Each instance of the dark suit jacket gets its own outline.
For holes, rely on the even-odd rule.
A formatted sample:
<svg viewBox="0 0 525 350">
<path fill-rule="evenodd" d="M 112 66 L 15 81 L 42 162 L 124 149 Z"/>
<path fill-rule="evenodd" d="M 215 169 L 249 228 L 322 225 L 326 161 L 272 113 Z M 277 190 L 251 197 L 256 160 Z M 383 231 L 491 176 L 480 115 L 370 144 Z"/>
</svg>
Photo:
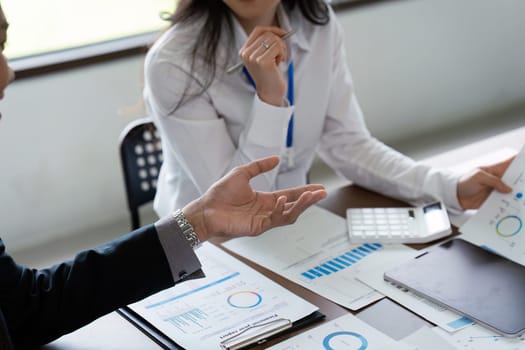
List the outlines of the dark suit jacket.
<svg viewBox="0 0 525 350">
<path fill-rule="evenodd" d="M 37 270 L 18 265 L 5 251 L 5 246 L 0 238 L 0 349 L 25 349 L 42 345 L 89 323 L 97 318 L 118 308 L 142 299 L 153 293 L 172 286 L 174 282 L 170 268 L 156 231 L 155 226 L 150 225 L 130 233 L 103 246 L 80 253 L 71 261 L 60 263 L 48 269 Z"/>
</svg>

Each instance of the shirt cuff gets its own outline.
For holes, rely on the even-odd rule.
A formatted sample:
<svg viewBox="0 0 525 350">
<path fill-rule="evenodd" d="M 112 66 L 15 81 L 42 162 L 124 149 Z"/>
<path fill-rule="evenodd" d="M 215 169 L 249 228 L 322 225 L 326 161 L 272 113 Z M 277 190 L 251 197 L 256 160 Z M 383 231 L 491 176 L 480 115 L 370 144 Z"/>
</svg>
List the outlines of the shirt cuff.
<svg viewBox="0 0 525 350">
<path fill-rule="evenodd" d="M 170 215 L 159 220 L 154 224 L 158 234 L 159 240 L 167 258 L 173 278 L 175 283 L 190 279 L 205 277 L 201 269 L 201 264 L 197 256 L 182 232 L 174 217 Z"/>
<path fill-rule="evenodd" d="M 267 147 L 272 147 L 284 145 L 285 135 L 286 135 L 288 123 L 294 111 L 294 106 L 290 106 L 286 99 L 285 106 L 280 107 L 265 103 L 255 93 L 254 101 L 252 107 L 252 119 L 251 124 L 247 133 L 247 139 L 256 144 Z M 276 135 L 282 135 L 282 137 L 276 137 Z"/>
<path fill-rule="evenodd" d="M 447 207 L 447 210 L 455 214 L 465 211 L 462 209 L 457 196 L 457 186 L 459 179 L 461 175 L 454 172 L 443 169 L 432 169 L 430 174 L 426 177 L 425 181 L 424 188 L 432 188 L 439 189 L 438 192 L 442 194 L 442 198 L 441 198 Z"/>
</svg>

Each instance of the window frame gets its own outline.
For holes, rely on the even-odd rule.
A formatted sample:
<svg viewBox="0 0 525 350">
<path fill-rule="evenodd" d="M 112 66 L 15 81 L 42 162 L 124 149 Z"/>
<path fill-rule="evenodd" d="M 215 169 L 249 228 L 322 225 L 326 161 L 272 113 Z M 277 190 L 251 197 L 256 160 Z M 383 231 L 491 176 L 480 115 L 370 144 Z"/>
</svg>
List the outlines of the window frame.
<svg viewBox="0 0 525 350">
<path fill-rule="evenodd" d="M 10 65 L 15 72 L 17 79 L 21 79 L 38 75 L 80 67 L 88 65 L 140 54 L 145 54 L 150 46 L 158 36 L 160 30 L 158 30 L 97 43 L 23 57 L 10 60 Z M 331 5 L 335 11 L 363 6 L 391 0 L 332 0 Z"/>
</svg>

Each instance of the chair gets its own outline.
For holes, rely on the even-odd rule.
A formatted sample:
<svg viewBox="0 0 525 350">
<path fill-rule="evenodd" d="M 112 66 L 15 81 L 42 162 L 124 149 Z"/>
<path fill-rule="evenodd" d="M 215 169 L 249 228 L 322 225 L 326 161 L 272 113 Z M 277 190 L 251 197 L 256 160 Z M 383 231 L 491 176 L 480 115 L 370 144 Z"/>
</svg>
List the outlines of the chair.
<svg viewBox="0 0 525 350">
<path fill-rule="evenodd" d="M 163 160 L 162 151 L 162 146 L 159 134 L 153 122 L 148 118 L 142 118 L 129 123 L 121 133 L 119 138 L 121 162 L 125 185 L 127 200 L 131 218 L 131 228 L 134 230 L 140 227 L 140 222 L 139 207 L 152 201 L 155 195 L 157 186 L 157 177 Z"/>
</svg>

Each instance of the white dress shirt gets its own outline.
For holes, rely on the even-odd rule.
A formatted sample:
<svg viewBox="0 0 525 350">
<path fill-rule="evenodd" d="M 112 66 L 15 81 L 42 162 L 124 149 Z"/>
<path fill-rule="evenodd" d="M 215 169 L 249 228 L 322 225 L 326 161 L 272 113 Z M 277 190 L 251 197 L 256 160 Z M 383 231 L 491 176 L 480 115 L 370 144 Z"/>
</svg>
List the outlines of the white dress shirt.
<svg viewBox="0 0 525 350">
<path fill-rule="evenodd" d="M 216 76 L 204 93 L 197 94 L 206 82 L 207 73 L 201 68 L 198 60 L 191 75 L 191 57 L 188 52 L 202 26 L 202 21 L 173 26 L 163 34 L 147 54 L 145 65 L 145 83 L 144 96 L 147 110 L 160 130 L 163 144 L 164 162 L 159 175 L 157 194 L 154 205 L 158 214 L 164 216 L 201 195 L 214 182 L 234 167 L 265 156 L 285 154 L 288 121 L 293 112 L 295 120 L 293 145 L 294 164 L 291 168 L 283 161 L 276 169 L 252 179 L 252 185 L 256 190 L 267 191 L 303 185 L 316 153 L 339 174 L 360 185 L 380 193 L 417 204 L 434 199 L 442 199 L 449 208 L 460 209 L 456 194 L 457 175 L 419 164 L 385 145 L 371 136 L 366 126 L 355 93 L 345 54 L 342 29 L 330 8 L 330 23 L 316 26 L 304 18 L 298 8 L 287 14 L 281 5 L 278 10 L 279 22 L 284 30 L 296 29 L 296 33 L 287 40 L 289 57 L 294 63 L 295 105 L 280 107 L 267 104 L 259 99 L 254 88 L 240 70 L 232 74 L 225 73 L 225 68 L 239 62 L 238 52 L 247 37 L 240 25 L 234 20 L 235 41 L 229 46 L 225 30 L 219 44 Z M 288 64 L 282 64 L 282 70 L 285 78 Z M 181 100 L 184 93 L 195 96 Z"/>
</svg>

